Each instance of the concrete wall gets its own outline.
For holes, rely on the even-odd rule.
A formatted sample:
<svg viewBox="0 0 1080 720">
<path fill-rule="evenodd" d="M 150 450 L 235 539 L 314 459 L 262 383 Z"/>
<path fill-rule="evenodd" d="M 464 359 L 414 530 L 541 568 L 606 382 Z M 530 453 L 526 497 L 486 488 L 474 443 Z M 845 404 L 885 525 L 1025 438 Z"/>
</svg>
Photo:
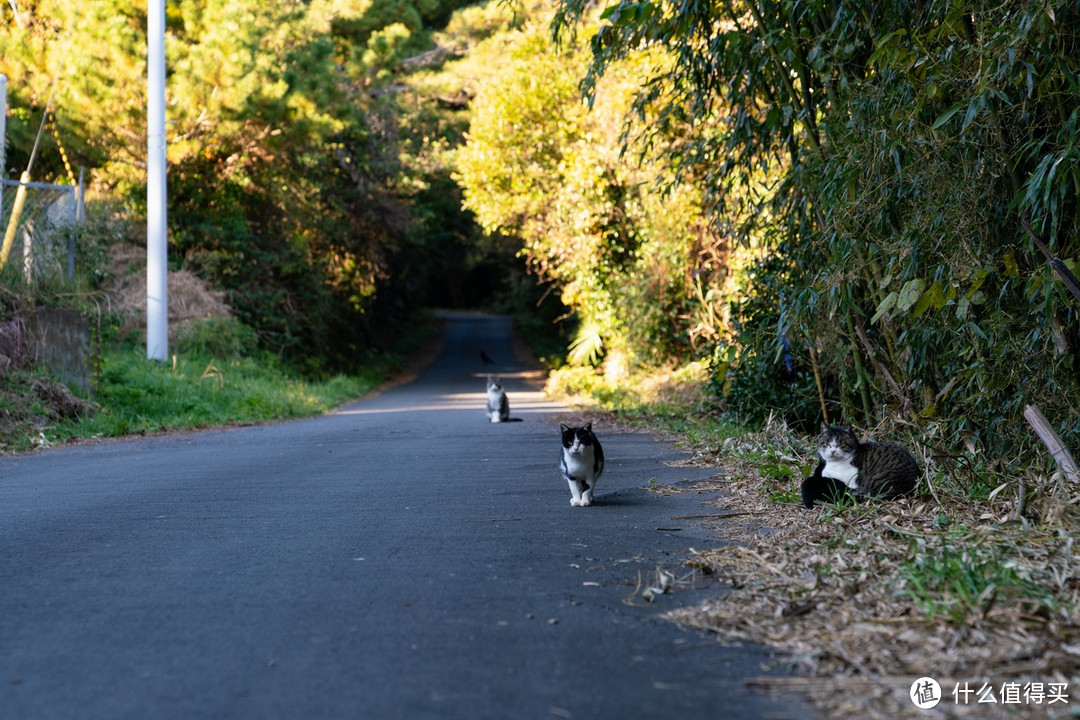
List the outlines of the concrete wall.
<svg viewBox="0 0 1080 720">
<path fill-rule="evenodd" d="M 26 325 L 30 339 L 30 347 L 36 361 L 46 365 L 70 388 L 75 389 L 90 397 L 97 389 L 100 350 L 88 321 L 80 312 L 73 310 L 44 308 L 35 310 L 27 319 Z"/>
</svg>

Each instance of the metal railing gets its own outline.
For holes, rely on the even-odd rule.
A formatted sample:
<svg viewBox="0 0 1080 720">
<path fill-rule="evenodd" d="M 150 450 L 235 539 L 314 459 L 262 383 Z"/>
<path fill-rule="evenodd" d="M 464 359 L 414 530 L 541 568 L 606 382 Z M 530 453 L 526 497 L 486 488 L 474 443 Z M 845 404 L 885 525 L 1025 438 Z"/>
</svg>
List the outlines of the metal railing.
<svg viewBox="0 0 1080 720">
<path fill-rule="evenodd" d="M 81 177 L 79 185 L 67 185 L 0 179 L 0 235 L 8 230 L 20 185 L 25 187 L 26 198 L 16 219 L 15 237 L 9 258 L 9 265 L 19 268 L 21 277 L 29 285 L 46 278 L 73 278 L 75 266 L 76 241 L 79 227 L 85 217 Z"/>
</svg>

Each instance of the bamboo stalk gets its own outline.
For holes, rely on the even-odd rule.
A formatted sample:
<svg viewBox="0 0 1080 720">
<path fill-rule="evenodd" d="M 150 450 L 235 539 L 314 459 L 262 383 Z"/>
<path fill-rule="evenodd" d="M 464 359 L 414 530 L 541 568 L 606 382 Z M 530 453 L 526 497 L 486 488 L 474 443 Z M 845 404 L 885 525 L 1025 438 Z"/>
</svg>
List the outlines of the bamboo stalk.
<svg viewBox="0 0 1080 720">
<path fill-rule="evenodd" d="M 5 232 L 2 245 L 0 249 L 0 271 L 6 266 L 14 241 L 22 212 L 24 207 L 27 195 L 27 185 L 30 181 L 30 172 L 24 172 L 21 177 L 8 225 Z"/>
<path fill-rule="evenodd" d="M 889 371 L 876 357 L 875 350 L 860 320 L 857 318 L 853 321 L 856 335 L 866 351 L 868 359 L 882 377 L 901 403 L 902 412 L 906 414 L 910 413 L 911 403 Z"/>
<path fill-rule="evenodd" d="M 1053 254 L 1045 243 L 1033 229 L 1023 214 L 1020 218 L 1022 226 L 1034 243 L 1050 264 L 1054 273 L 1070 292 L 1076 300 L 1080 302 L 1080 283 L 1060 258 Z"/>
<path fill-rule="evenodd" d="M 826 425 L 830 424 L 823 385 L 815 347 L 812 342 L 807 342 L 807 348 L 808 350 L 821 408 L 823 421 Z"/>
<path fill-rule="evenodd" d="M 1073 484 L 1080 484 L 1080 469 L 1071 453 L 1038 407 L 1034 405 L 1026 405 L 1024 415 L 1034 431 L 1047 448 L 1069 482 Z"/>
<path fill-rule="evenodd" d="M 874 426 L 874 420 L 870 392 L 869 379 L 856 338 L 853 321 L 849 313 L 847 319 L 847 326 L 858 382 L 858 386 L 864 414 L 867 427 Z"/>
</svg>

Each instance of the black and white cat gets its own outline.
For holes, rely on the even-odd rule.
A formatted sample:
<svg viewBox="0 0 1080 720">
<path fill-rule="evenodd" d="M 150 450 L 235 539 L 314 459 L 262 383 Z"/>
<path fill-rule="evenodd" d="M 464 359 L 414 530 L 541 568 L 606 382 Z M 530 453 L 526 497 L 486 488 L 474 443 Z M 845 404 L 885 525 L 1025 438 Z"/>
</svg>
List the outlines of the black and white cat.
<svg viewBox="0 0 1080 720">
<path fill-rule="evenodd" d="M 604 455 L 600 442 L 593 432 L 591 422 L 579 427 L 571 427 L 565 424 L 560 425 L 562 440 L 562 449 L 560 457 L 560 469 L 569 486 L 572 497 L 570 502 L 571 506 L 587 506 L 592 505 L 595 485 L 604 470 Z"/>
<path fill-rule="evenodd" d="M 489 376 L 487 379 L 487 415 L 491 423 L 506 422 L 510 420 L 509 400 L 500 379 L 496 377 Z"/>
<path fill-rule="evenodd" d="M 893 499 L 913 492 L 921 473 L 915 460 L 902 446 L 888 442 L 860 442 L 850 425 L 830 426 L 823 424 L 818 443 L 819 463 L 813 474 L 802 483 L 801 490 L 802 502 L 806 508 L 812 508 L 816 500 L 834 502 L 850 493 L 857 500 L 873 498 L 878 499 Z"/>
</svg>

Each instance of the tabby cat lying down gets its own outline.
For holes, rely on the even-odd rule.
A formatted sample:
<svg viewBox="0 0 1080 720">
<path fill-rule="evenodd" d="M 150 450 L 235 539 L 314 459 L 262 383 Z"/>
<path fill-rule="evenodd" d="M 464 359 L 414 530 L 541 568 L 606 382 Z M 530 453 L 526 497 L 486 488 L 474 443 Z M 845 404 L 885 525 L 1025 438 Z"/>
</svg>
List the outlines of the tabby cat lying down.
<svg viewBox="0 0 1080 720">
<path fill-rule="evenodd" d="M 828 426 L 823 424 L 818 446 L 820 461 L 813 474 L 802 483 L 801 490 L 802 502 L 806 508 L 812 508 L 817 500 L 835 502 L 846 496 L 854 496 L 854 500 L 871 499 L 892 499 L 913 493 L 921 473 L 915 460 L 903 447 L 889 442 L 860 442 L 849 425 Z"/>
</svg>

